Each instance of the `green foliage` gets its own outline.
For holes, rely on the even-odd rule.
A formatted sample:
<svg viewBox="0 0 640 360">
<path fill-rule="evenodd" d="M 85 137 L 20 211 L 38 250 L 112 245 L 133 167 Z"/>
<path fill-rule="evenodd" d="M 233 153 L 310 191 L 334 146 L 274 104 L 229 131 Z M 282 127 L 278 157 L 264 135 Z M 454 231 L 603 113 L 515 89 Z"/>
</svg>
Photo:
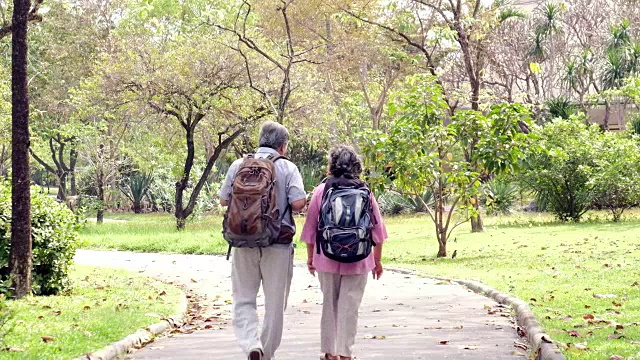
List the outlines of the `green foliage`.
<svg viewBox="0 0 640 360">
<path fill-rule="evenodd" d="M 61 293 L 67 290 L 70 285 L 67 277 L 72 260 L 80 241 L 77 232 L 78 228 L 75 215 L 63 204 L 57 202 L 34 188 L 32 192 L 31 209 L 33 260 L 32 276 L 33 292 L 38 295 L 52 295 Z M 11 201 L 10 187 L 8 183 L 2 181 L 0 189 L 0 280 L 4 281 L 8 280 L 8 272 L 10 241 Z"/>
<path fill-rule="evenodd" d="M 596 156 L 599 150 L 597 145 L 602 135 L 597 125 L 587 126 L 581 116 L 573 116 L 568 120 L 555 120 L 542 127 L 536 127 L 535 131 L 540 137 L 541 148 L 533 150 L 528 158 L 526 170 L 521 178 L 524 186 L 534 191 L 541 202 L 547 204 L 548 208 L 562 221 L 578 221 L 587 210 L 593 199 L 595 192 L 590 180 L 597 172 Z"/>
<path fill-rule="evenodd" d="M 518 187 L 512 183 L 501 179 L 494 179 L 484 184 L 485 206 L 488 213 L 492 215 L 506 214 L 510 214 L 518 196 Z"/>
</svg>

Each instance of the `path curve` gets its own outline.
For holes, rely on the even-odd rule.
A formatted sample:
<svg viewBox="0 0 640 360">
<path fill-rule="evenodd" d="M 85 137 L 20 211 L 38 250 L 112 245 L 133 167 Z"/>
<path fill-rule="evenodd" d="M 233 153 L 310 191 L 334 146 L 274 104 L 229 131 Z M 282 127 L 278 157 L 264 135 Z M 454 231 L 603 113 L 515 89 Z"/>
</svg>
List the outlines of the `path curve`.
<svg viewBox="0 0 640 360">
<path fill-rule="evenodd" d="M 495 360 L 526 359 L 526 353 L 514 347 L 514 343 L 523 341 L 516 334 L 510 310 L 483 296 L 472 292 L 461 286 L 431 279 L 387 271 L 379 281 L 369 280 L 362 304 L 355 353 L 361 360 L 378 359 L 411 360 L 426 359 L 489 359 Z M 78 250 L 75 259 L 77 264 L 129 270 L 170 282 L 183 285 L 204 297 L 207 312 L 216 322 L 207 329 L 188 334 L 176 334 L 163 338 L 127 357 L 135 360 L 194 359 L 238 360 L 245 359 L 236 343 L 230 324 L 230 262 L 219 256 L 134 253 L 126 252 Z M 283 342 L 277 354 L 277 360 L 318 359 L 321 294 L 316 280 L 301 267 L 295 267 L 294 278 L 286 316 Z M 259 297 L 259 313 L 264 310 Z"/>
</svg>

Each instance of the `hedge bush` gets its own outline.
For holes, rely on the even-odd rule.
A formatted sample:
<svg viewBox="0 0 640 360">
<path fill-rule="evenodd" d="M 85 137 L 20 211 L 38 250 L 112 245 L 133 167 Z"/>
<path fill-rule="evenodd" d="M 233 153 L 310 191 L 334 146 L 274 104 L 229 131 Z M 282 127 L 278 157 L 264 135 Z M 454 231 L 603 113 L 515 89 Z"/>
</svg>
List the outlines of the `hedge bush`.
<svg viewBox="0 0 640 360">
<path fill-rule="evenodd" d="M 31 195 L 31 212 L 33 260 L 32 277 L 33 292 L 37 295 L 55 295 L 66 291 L 69 287 L 68 272 L 77 248 L 80 242 L 78 234 L 78 225 L 75 215 L 64 205 L 47 196 L 33 187 Z M 9 276 L 9 264 L 11 209 L 11 193 L 10 184 L 6 182 L 0 182 L 0 279 L 4 284 L 8 284 Z M 3 291 L 8 290 L 5 285 Z"/>
</svg>

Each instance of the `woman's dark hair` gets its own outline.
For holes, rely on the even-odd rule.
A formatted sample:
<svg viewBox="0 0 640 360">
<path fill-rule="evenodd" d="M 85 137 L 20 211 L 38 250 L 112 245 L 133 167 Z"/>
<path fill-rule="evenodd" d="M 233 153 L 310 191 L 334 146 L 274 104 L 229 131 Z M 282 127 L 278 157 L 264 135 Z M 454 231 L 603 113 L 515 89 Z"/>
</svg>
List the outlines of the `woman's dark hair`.
<svg viewBox="0 0 640 360">
<path fill-rule="evenodd" d="M 362 172 L 362 163 L 359 156 L 353 147 L 346 145 L 337 145 L 330 150 L 328 160 L 329 163 L 328 168 L 328 174 L 337 177 L 347 174 L 358 178 Z"/>
</svg>

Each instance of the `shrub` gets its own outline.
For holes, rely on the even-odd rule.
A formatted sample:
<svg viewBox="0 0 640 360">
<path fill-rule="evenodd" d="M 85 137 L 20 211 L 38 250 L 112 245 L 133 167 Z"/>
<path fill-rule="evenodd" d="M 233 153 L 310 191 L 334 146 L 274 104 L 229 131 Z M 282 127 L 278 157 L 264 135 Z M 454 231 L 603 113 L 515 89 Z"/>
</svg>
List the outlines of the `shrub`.
<svg viewBox="0 0 640 360">
<path fill-rule="evenodd" d="M 636 135 L 640 135 L 640 113 L 635 113 L 631 115 L 631 119 L 629 123 L 630 125 L 629 127 L 631 132 Z"/>
<path fill-rule="evenodd" d="M 484 184 L 485 202 L 485 206 L 488 213 L 493 215 L 500 214 L 509 214 L 517 200 L 518 191 L 518 187 L 511 183 L 500 179 L 494 179 Z"/>
<path fill-rule="evenodd" d="M 540 148 L 530 154 L 524 172 L 521 177 L 522 184 L 533 191 L 540 203 L 544 203 L 547 209 L 552 212 L 562 221 L 579 221 L 582 216 L 589 208 L 595 197 L 595 186 L 591 181 L 592 177 L 597 174 L 599 166 L 597 159 L 602 150 L 602 134 L 597 125 L 587 126 L 582 116 L 573 116 L 568 120 L 561 120 L 557 119 L 541 127 L 537 127 L 533 130 L 540 136 Z"/>
<path fill-rule="evenodd" d="M 68 273 L 75 252 L 79 244 L 78 227 L 75 216 L 67 207 L 33 188 L 31 196 L 31 209 L 32 239 L 33 256 L 32 280 L 33 292 L 37 295 L 51 295 L 58 294 L 67 290 L 69 286 Z M 0 182 L 0 281 L 8 281 L 9 273 L 8 265 L 9 261 L 11 208 L 11 202 L 10 185 L 6 182 Z"/>
<path fill-rule="evenodd" d="M 640 203 L 640 146 L 633 140 L 615 133 L 608 133 L 603 135 L 603 146 L 597 158 L 599 169 L 590 182 L 595 190 L 594 206 L 601 209 L 606 209 L 610 211 L 613 221 L 619 221 L 625 210 Z"/>
</svg>

